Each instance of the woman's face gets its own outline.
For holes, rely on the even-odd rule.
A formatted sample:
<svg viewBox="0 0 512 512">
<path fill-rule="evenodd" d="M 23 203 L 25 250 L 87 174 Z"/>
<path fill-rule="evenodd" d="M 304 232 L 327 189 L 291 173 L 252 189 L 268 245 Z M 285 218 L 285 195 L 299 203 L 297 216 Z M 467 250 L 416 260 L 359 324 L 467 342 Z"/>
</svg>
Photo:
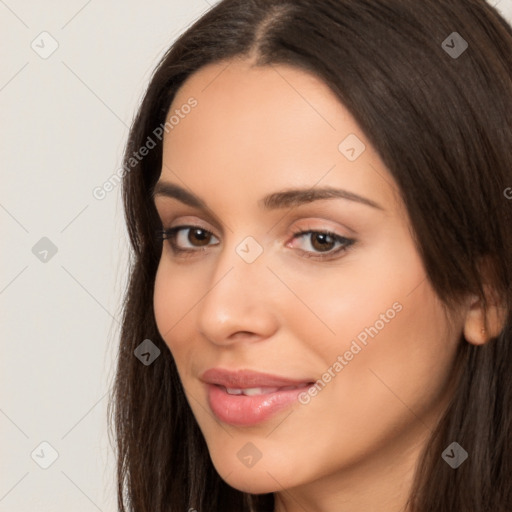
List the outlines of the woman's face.
<svg viewBox="0 0 512 512">
<path fill-rule="evenodd" d="M 206 441 L 216 470 L 231 486 L 254 494 L 293 488 L 325 489 L 350 483 L 352 490 L 369 479 L 384 483 L 392 478 L 395 485 L 408 481 L 416 457 L 435 424 L 447 397 L 447 387 L 462 323 L 449 323 L 441 304 L 430 285 L 410 232 L 407 214 L 397 192 L 395 182 L 352 116 L 322 82 L 305 72 L 286 66 L 252 68 L 243 60 L 204 67 L 181 87 L 169 112 L 162 171 L 154 199 L 165 230 L 187 225 L 164 242 L 155 284 L 154 303 L 157 326 L 175 360 L 188 401 Z M 256 376 L 239 370 L 268 374 Z"/>
</svg>

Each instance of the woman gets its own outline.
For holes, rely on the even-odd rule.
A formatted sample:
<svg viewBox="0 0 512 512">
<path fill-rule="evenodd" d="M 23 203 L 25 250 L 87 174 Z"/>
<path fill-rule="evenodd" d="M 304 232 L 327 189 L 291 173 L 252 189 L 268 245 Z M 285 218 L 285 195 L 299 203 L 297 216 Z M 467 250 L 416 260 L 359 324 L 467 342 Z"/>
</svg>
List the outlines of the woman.
<svg viewBox="0 0 512 512">
<path fill-rule="evenodd" d="M 111 411 L 117 434 L 119 509 L 138 511 L 258 511 L 503 512 L 512 510 L 512 340 L 511 336 L 512 204 L 507 193 L 512 183 L 512 29 L 484 0 L 223 0 L 185 32 L 162 59 L 150 83 L 130 135 L 125 156 L 124 204 L 133 255 Z"/>
</svg>

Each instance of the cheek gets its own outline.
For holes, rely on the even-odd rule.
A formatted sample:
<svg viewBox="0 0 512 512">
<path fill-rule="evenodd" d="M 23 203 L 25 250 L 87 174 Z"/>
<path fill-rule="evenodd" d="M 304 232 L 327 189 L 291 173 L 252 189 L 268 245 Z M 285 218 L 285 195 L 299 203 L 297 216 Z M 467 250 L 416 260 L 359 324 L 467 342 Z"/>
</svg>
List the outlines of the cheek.
<svg viewBox="0 0 512 512">
<path fill-rule="evenodd" d="M 408 278 L 394 283 L 375 284 L 368 287 L 374 292 L 367 295 L 362 292 L 340 306 L 337 327 L 342 334 L 336 342 L 323 347 L 332 366 L 339 356 L 343 356 L 343 365 L 333 382 L 329 398 L 337 402 L 342 410 L 350 410 L 355 434 L 362 425 L 371 425 L 373 420 L 378 416 L 381 430 L 393 429 L 393 425 L 403 425 L 418 415 L 428 414 L 445 393 L 456 351 L 458 339 L 450 328 L 441 303 L 427 281 L 421 278 L 421 264 L 415 269 L 410 265 Z"/>
<path fill-rule="evenodd" d="M 393 244 L 384 244 L 377 250 L 370 252 L 361 251 L 353 261 L 346 261 L 333 271 L 318 275 L 309 282 L 296 280 L 297 286 L 295 290 L 298 296 L 307 297 L 309 311 L 295 304 L 295 310 L 289 307 L 286 325 L 296 339 L 302 340 L 312 366 L 322 380 L 329 382 L 330 392 L 324 394 L 357 412 L 354 416 L 367 417 L 369 411 L 381 410 L 384 418 L 387 414 L 383 403 L 392 416 L 408 412 L 402 402 L 416 405 L 421 409 L 445 389 L 457 348 L 458 336 L 451 330 L 442 305 L 426 278 L 423 265 L 412 243 L 405 238 Z M 293 276 L 290 272 L 286 277 L 291 280 Z"/>
<path fill-rule="evenodd" d="M 359 288 L 357 293 L 344 295 L 339 292 L 339 287 L 358 282 L 358 276 L 353 274 L 330 288 L 330 292 L 314 303 L 317 313 L 324 311 L 323 320 L 336 331 L 335 335 L 325 333 L 325 328 L 311 315 L 306 321 L 304 317 L 294 325 L 294 336 L 307 344 L 308 358 L 320 381 L 318 393 L 306 404 L 297 409 L 293 422 L 280 426 L 281 432 L 277 435 L 285 444 L 301 438 L 308 447 L 307 453 L 318 454 L 318 471 L 335 470 L 342 464 L 349 463 L 389 445 L 417 428 L 425 434 L 433 425 L 447 392 L 447 384 L 456 350 L 457 341 L 450 329 L 440 302 L 427 281 L 423 281 L 421 263 L 416 268 L 411 261 L 406 276 L 402 266 L 397 280 L 388 280 L 385 273 L 378 281 L 378 273 L 363 278 L 368 286 Z M 338 305 L 330 304 L 335 296 Z M 313 430 L 317 435 L 310 437 Z"/>
<path fill-rule="evenodd" d="M 187 331 L 186 327 L 193 307 L 201 298 L 201 289 L 198 284 L 190 281 L 191 277 L 175 270 L 173 272 L 163 255 L 156 274 L 153 300 L 155 319 L 159 332 L 173 354 L 178 356 L 184 347 L 192 345 L 187 342 L 186 336 L 190 334 L 190 325 Z"/>
<path fill-rule="evenodd" d="M 295 339 L 307 342 L 308 348 L 317 354 L 324 364 L 331 363 L 339 355 L 350 349 L 353 339 L 358 340 L 362 347 L 369 346 L 369 341 L 376 337 L 383 338 L 386 332 L 391 336 L 407 336 L 412 316 L 432 313 L 413 300 L 418 296 L 412 291 L 425 280 L 425 275 L 422 263 L 409 241 L 405 238 L 394 244 L 389 243 L 384 235 L 381 240 L 369 249 L 364 247 L 342 259 L 335 265 L 322 268 L 318 267 L 305 278 L 303 269 L 282 266 L 279 270 L 283 281 L 290 284 L 295 296 L 288 294 L 288 298 L 280 303 L 279 307 L 286 319 L 286 328 L 293 331 Z M 404 310 L 417 310 L 404 322 Z"/>
</svg>

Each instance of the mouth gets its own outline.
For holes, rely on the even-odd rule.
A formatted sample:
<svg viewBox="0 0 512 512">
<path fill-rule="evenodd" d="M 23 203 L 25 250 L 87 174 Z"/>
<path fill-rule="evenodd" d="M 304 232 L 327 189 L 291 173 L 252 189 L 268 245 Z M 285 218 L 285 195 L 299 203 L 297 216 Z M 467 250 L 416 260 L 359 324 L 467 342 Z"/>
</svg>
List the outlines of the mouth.
<svg viewBox="0 0 512 512">
<path fill-rule="evenodd" d="M 228 394 L 233 395 L 255 396 L 262 395 L 266 395 L 280 391 L 287 391 L 300 388 L 297 386 L 288 386 L 280 388 L 278 387 L 267 387 L 241 388 L 229 388 L 221 386 Z"/>
<path fill-rule="evenodd" d="M 311 380 L 298 381 L 279 376 L 244 370 L 234 372 L 221 369 L 211 369 L 204 373 L 201 378 L 205 384 L 209 407 L 218 420 L 234 426 L 253 426 L 263 422 L 298 401 L 298 396 L 309 389 L 315 382 Z"/>
</svg>

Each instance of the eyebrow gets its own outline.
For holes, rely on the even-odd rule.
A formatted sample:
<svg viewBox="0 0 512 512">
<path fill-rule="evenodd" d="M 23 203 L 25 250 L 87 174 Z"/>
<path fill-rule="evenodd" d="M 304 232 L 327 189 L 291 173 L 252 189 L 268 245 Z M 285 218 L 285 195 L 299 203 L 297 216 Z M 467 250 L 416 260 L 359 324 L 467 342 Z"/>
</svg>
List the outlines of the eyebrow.
<svg viewBox="0 0 512 512">
<path fill-rule="evenodd" d="M 267 195 L 257 202 L 264 210 L 273 210 L 282 208 L 293 207 L 309 203 L 320 200 L 331 199 L 344 199 L 356 202 L 384 211 L 384 208 L 374 201 L 345 190 L 329 187 L 321 188 L 303 188 L 288 189 Z M 205 202 L 197 196 L 179 185 L 163 181 L 158 181 L 155 185 L 151 194 L 153 199 L 158 196 L 162 196 L 176 199 L 183 203 L 193 207 L 205 210 L 209 209 Z"/>
</svg>

